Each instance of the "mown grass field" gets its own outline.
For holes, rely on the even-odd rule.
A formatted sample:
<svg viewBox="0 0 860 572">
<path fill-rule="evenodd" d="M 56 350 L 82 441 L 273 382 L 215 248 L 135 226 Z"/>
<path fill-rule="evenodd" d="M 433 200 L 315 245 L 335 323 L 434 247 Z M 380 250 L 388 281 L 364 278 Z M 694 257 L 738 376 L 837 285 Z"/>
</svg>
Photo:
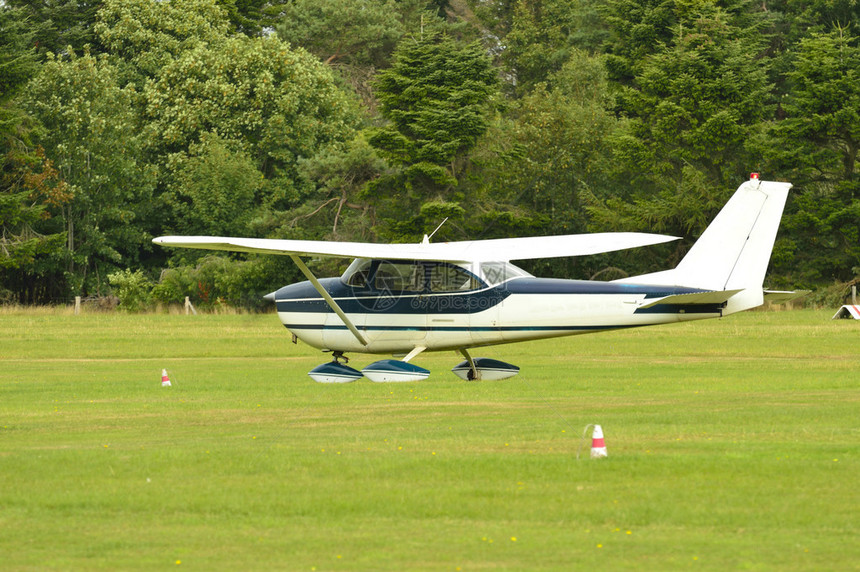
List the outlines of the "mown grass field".
<svg viewBox="0 0 860 572">
<path fill-rule="evenodd" d="M 135 315 L 0 310 L 0 566 L 4 570 L 376 570 L 859 570 L 860 559 L 860 323 L 829 320 L 832 311 L 755 312 L 718 320 L 491 348 L 477 353 L 521 365 L 520 376 L 500 382 L 463 383 L 448 370 L 462 358 L 451 353 L 423 355 L 416 362 L 434 372 L 427 381 L 410 384 L 319 385 L 305 373 L 327 359 L 310 347 L 293 345 L 274 315 Z M 591 461 L 583 430 L 591 422 L 603 425 L 610 458 Z M 161 368 L 168 368 L 174 387 L 161 388 Z M 356 356 L 352 363 L 360 369 L 375 358 Z"/>
</svg>

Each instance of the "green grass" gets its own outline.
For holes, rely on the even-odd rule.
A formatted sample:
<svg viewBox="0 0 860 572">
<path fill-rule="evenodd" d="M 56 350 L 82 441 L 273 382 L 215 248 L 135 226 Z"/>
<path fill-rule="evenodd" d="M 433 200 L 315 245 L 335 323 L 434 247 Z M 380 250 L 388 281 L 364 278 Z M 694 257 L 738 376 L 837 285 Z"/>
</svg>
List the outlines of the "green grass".
<svg viewBox="0 0 860 572">
<path fill-rule="evenodd" d="M 0 312 L 0 552 L 3 570 L 87 569 L 304 570 L 860 570 L 860 422 L 860 326 L 854 321 L 829 321 L 830 312 L 801 311 L 748 313 L 719 320 L 498 347 L 477 353 L 520 365 L 521 375 L 501 382 L 464 383 L 447 371 L 462 359 L 453 353 L 421 355 L 416 362 L 434 372 L 427 381 L 411 384 L 315 385 L 305 373 L 326 359 L 308 346 L 293 346 L 273 315 L 203 316 L 95 314 L 24 310 Z M 583 430 L 591 422 L 603 425 L 610 458 L 591 461 Z M 161 368 L 169 370 L 174 387 L 161 388 Z M 376 358 L 354 356 L 359 369 Z"/>
</svg>

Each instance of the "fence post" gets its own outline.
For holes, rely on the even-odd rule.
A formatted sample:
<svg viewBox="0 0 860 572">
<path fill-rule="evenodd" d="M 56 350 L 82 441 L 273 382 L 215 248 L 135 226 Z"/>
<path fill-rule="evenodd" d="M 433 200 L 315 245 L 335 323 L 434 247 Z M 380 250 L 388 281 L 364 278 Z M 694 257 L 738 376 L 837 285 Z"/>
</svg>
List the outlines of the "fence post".
<svg viewBox="0 0 860 572">
<path fill-rule="evenodd" d="M 186 296 L 185 299 L 185 314 L 188 315 L 189 311 L 195 315 L 196 315 L 196 311 L 190 301 L 190 297 Z"/>
<path fill-rule="evenodd" d="M 77 315 L 80 313 L 81 305 L 81 297 L 79 296 L 75 296 L 75 303 L 74 314 Z"/>
</svg>

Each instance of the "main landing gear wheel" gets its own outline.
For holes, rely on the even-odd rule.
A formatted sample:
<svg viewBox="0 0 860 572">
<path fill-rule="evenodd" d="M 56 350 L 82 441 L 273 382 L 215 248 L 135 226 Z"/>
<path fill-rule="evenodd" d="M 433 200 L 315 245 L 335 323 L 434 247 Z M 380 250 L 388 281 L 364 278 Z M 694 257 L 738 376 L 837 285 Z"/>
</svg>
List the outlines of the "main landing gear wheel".
<svg viewBox="0 0 860 572">
<path fill-rule="evenodd" d="M 465 381 L 474 381 L 479 380 L 494 381 L 506 379 L 519 373 L 519 367 L 502 361 L 489 358 L 472 358 L 466 349 L 460 349 L 460 353 L 467 359 L 451 369 L 453 373 Z"/>
<path fill-rule="evenodd" d="M 347 383 L 355 381 L 364 376 L 361 372 L 344 364 L 350 360 L 340 351 L 331 352 L 333 357 L 332 361 L 318 366 L 307 374 L 315 381 L 322 383 Z"/>
</svg>

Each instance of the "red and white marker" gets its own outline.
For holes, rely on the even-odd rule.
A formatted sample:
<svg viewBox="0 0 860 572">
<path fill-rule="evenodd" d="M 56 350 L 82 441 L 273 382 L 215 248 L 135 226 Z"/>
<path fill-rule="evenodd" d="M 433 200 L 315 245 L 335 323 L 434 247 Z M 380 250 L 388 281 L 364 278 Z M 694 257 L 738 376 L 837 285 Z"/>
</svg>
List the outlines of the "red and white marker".
<svg viewBox="0 0 860 572">
<path fill-rule="evenodd" d="M 603 432 L 600 425 L 594 425 L 594 428 L 592 438 L 592 444 L 590 457 L 593 459 L 600 458 L 608 457 L 607 449 L 605 445 Z"/>
<path fill-rule="evenodd" d="M 166 369 L 162 369 L 162 387 L 170 387 L 171 383 L 167 373 Z"/>
</svg>

